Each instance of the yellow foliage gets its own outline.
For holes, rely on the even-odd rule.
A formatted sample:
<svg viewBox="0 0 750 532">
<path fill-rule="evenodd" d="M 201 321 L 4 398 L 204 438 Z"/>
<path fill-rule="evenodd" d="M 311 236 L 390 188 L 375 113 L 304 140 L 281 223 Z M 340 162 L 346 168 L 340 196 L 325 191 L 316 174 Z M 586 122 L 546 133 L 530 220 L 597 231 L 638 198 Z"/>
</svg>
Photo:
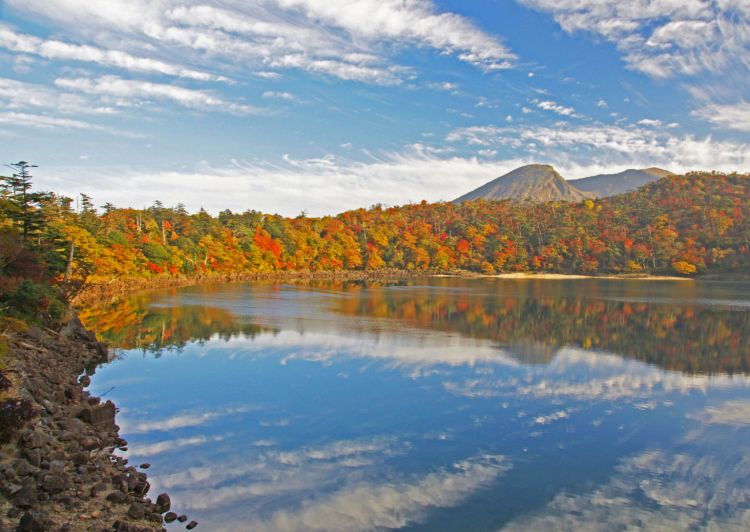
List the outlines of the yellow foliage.
<svg viewBox="0 0 750 532">
<path fill-rule="evenodd" d="M 685 275 L 689 275 L 693 274 L 697 272 L 697 267 L 689 262 L 682 260 L 673 263 L 673 267 L 674 271 L 680 274 Z"/>
<path fill-rule="evenodd" d="M 0 333 L 24 333 L 28 331 L 28 324 L 22 320 L 12 317 L 7 316 L 3 317 L 0 317 Z"/>
<path fill-rule="evenodd" d="M 632 272 L 638 272 L 642 271 L 642 267 L 636 262 L 630 259 L 627 263 L 626 267 L 627 271 Z"/>
</svg>

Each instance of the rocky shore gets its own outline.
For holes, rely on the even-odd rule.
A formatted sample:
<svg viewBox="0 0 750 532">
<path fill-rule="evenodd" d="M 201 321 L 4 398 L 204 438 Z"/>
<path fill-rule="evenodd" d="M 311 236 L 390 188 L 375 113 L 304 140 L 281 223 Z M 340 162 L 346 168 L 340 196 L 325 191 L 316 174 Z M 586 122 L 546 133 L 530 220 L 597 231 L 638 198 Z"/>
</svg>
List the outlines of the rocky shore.
<svg viewBox="0 0 750 532">
<path fill-rule="evenodd" d="M 163 523 L 169 521 L 191 530 L 198 524 L 171 511 L 169 495 L 163 494 L 149 498 L 149 483 L 145 471 L 148 463 L 136 467 L 114 453 L 116 449 L 126 450 L 127 442 L 119 436 L 119 428 L 115 423 L 116 406 L 89 394 L 85 389 L 97 364 L 107 360 L 108 349 L 75 318 L 60 332 L 19 325 L 1 330 L 6 352 L 2 358 L 3 369 L 0 379 L 0 435 L 4 441 L 0 451 L 0 531 L 143 531 L 164 530 Z"/>
</svg>

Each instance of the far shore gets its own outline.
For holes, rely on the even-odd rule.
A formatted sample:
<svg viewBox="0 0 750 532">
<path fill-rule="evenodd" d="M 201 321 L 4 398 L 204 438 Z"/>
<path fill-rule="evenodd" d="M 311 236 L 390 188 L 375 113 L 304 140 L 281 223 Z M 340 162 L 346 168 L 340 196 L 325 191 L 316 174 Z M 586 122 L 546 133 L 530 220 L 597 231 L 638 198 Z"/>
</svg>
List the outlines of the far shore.
<svg viewBox="0 0 750 532">
<path fill-rule="evenodd" d="M 557 280 L 586 279 L 607 279 L 626 280 L 649 281 L 695 281 L 696 279 L 692 277 L 664 276 L 647 274 L 619 274 L 597 275 L 568 274 L 550 273 L 519 272 L 507 273 L 483 275 L 479 275 L 479 277 L 486 278 L 511 279 L 534 279 Z"/>
<path fill-rule="evenodd" d="M 445 272 L 431 271 L 412 271 L 390 269 L 384 270 L 350 271 L 346 270 L 326 271 L 296 271 L 223 274 L 211 274 L 193 277 L 186 276 L 143 278 L 124 278 L 88 283 L 73 301 L 73 305 L 78 308 L 98 305 L 109 300 L 132 293 L 155 289 L 219 283 L 266 282 L 363 281 L 385 281 L 434 278 L 531 280 L 569 280 L 584 279 L 650 281 L 750 280 L 748 276 L 742 274 L 730 273 L 705 274 L 693 277 L 687 277 L 638 273 L 590 275 L 536 272 L 519 272 L 492 274 L 485 274 L 463 270 Z"/>
</svg>

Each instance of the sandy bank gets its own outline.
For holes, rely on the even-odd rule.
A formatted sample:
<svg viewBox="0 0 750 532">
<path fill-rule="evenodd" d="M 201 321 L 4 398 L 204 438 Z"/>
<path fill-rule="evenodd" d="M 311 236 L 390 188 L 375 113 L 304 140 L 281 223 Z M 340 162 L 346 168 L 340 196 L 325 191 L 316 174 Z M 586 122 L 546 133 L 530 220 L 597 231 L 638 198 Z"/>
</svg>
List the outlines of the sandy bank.
<svg viewBox="0 0 750 532">
<path fill-rule="evenodd" d="M 479 277 L 506 279 L 538 279 L 559 280 L 582 279 L 608 279 L 625 280 L 648 281 L 695 281 L 691 277 L 663 276 L 643 274 L 631 274 L 591 275 L 569 274 L 547 273 L 529 273 L 521 272 L 519 273 L 508 273 L 489 275 L 482 275 Z"/>
</svg>

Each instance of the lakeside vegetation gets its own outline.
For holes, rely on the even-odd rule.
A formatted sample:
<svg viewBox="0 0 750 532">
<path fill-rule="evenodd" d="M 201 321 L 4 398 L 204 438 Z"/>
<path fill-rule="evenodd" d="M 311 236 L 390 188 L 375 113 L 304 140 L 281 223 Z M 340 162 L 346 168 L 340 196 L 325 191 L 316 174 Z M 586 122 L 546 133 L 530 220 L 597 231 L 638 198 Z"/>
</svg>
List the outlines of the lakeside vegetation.
<svg viewBox="0 0 750 532">
<path fill-rule="evenodd" d="M 20 315 L 32 308 L 39 308 L 46 321 L 62 314 L 61 292 L 70 296 L 86 282 L 97 284 L 123 278 L 154 279 L 294 271 L 378 271 L 384 269 L 432 272 L 470 271 L 488 274 L 511 272 L 545 272 L 583 274 L 694 274 L 750 271 L 750 175 L 699 173 L 667 177 L 633 192 L 599 200 L 538 203 L 480 200 L 461 204 L 424 202 L 389 208 L 375 206 L 322 217 L 299 216 L 292 218 L 253 211 L 236 213 L 226 210 L 213 217 L 204 210 L 191 214 L 181 204 L 170 208 L 158 201 L 146 209 L 117 208 L 109 203 L 98 209 L 86 194 L 75 199 L 32 190 L 29 164 L 19 163 L 13 176 L 4 178 L 0 201 L 0 303 L 5 311 Z"/>
</svg>

